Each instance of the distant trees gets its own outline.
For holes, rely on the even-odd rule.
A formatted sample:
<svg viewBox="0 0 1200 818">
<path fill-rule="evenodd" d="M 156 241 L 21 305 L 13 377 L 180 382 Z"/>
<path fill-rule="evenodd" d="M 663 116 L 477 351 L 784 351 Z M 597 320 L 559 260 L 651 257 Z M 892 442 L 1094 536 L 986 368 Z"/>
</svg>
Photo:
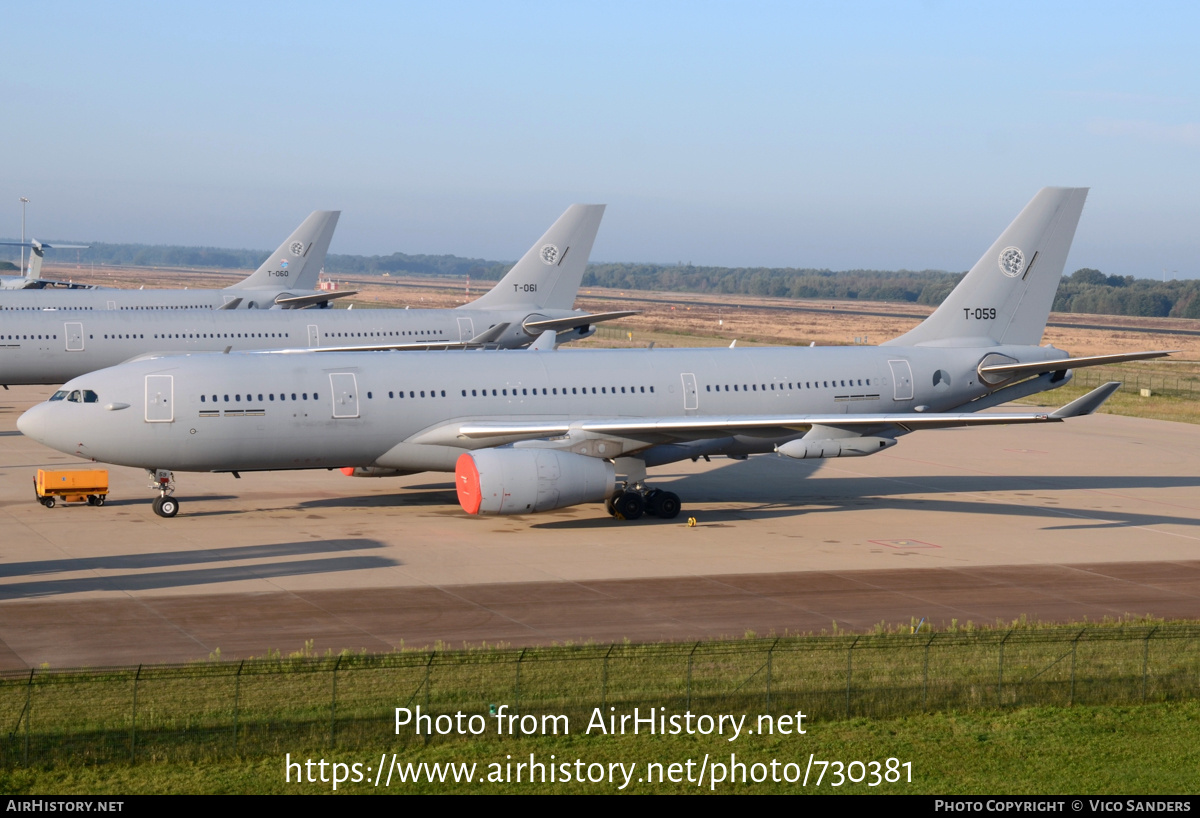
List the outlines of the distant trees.
<svg viewBox="0 0 1200 818">
<path fill-rule="evenodd" d="M 832 270 L 804 268 L 734 268 L 625 263 L 589 264 L 582 281 L 584 286 L 619 289 L 752 295 L 796 299 L 853 299 L 915 303 L 938 306 L 965 274 L 938 271 Z M 1082 268 L 1063 278 L 1053 305 L 1054 311 L 1154 317 L 1200 318 L 1200 280 L 1164 281 L 1106 274 L 1094 268 Z M 269 252 L 197 247 L 159 246 L 93 243 L 84 258 L 100 264 L 231 269 L 254 269 L 267 259 Z M 332 273 L 470 277 L 481 280 L 498 280 L 513 266 L 509 263 L 442 255 L 413 255 L 395 253 L 385 256 L 329 255 L 325 269 Z M 17 266 L 0 261 L 0 269 L 16 270 Z"/>
<path fill-rule="evenodd" d="M 1194 280 L 1161 282 L 1150 279 L 1138 279 L 1131 276 L 1108 276 L 1093 268 L 1082 268 L 1062 280 L 1052 309 L 1062 312 L 1105 314 L 1151 317 L 1179 317 L 1200 318 L 1200 282 Z"/>
</svg>

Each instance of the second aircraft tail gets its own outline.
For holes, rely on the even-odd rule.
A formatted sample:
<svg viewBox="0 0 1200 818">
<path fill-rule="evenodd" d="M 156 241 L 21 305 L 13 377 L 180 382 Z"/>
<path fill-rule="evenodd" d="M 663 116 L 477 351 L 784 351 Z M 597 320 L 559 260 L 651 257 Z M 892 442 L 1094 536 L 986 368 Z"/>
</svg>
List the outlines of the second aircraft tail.
<svg viewBox="0 0 1200 818">
<path fill-rule="evenodd" d="M 570 207 L 489 292 L 465 306 L 474 309 L 572 309 L 604 211 L 605 205 L 574 204 Z"/>
<path fill-rule="evenodd" d="M 274 252 L 252 275 L 228 289 L 241 289 L 312 290 L 316 288 L 319 275 L 325 261 L 326 254 L 341 211 L 314 211 Z"/>
</svg>

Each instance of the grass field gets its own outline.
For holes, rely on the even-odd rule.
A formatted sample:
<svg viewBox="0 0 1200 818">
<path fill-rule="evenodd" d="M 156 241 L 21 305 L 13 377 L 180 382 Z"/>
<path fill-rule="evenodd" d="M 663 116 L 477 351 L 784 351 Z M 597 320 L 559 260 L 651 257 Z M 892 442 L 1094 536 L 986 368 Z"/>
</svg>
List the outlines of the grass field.
<svg viewBox="0 0 1200 818">
<path fill-rule="evenodd" d="M 400 783 L 395 775 L 390 787 L 376 786 L 364 771 L 395 751 L 399 764 L 475 764 L 476 778 L 497 772 L 516 775 L 507 765 L 528 760 L 531 752 L 539 762 L 573 763 L 635 766 L 626 793 L 743 793 L 1108 794 L 1162 794 L 1195 792 L 1200 748 L 1194 737 L 1200 724 L 1200 704 L 1191 702 L 1123 707 L 1022 708 L 1005 712 L 920 714 L 894 719 L 813 720 L 803 736 L 744 736 L 733 743 L 720 736 L 567 736 L 456 742 L 398 749 L 385 741 L 356 751 L 330 750 L 318 744 L 289 748 L 292 761 L 311 759 L 362 765 L 363 781 L 339 784 L 338 793 L 604 793 L 621 791 L 625 773 L 616 772 L 617 781 L 552 783 Z M 332 782 L 286 782 L 284 752 L 233 759 L 178 763 L 90 765 L 0 769 L 0 794 L 81 794 L 198 793 L 316 794 L 333 792 Z M 770 781 L 770 761 L 796 763 L 796 768 L 776 767 L 780 778 L 804 772 L 811 754 L 818 761 L 881 761 L 885 772 L 888 758 L 911 764 L 912 780 L 877 784 L 846 782 L 835 788 L 836 768 L 826 767 L 824 780 L 816 786 L 820 765 L 810 771 L 809 784 Z M 699 786 L 695 781 L 706 753 L 712 772 L 734 760 L 747 764 L 746 777 L 767 774 L 761 783 L 724 780 L 713 785 L 711 772 Z M 643 782 L 650 763 L 680 764 L 680 782 Z M 693 762 L 691 782 L 685 779 L 689 759 Z"/>
<path fill-rule="evenodd" d="M 645 778 L 649 765 L 709 761 L 734 769 L 732 753 L 745 763 L 874 762 L 915 770 L 904 792 L 985 792 L 1159 792 L 1177 791 L 1199 752 L 1187 737 L 1197 721 L 1200 627 L 1189 623 L 1115 622 L 1102 625 L 964 628 L 936 633 L 901 632 L 684 644 L 588 646 L 317 657 L 301 654 L 245 662 L 11 674 L 0 685 L 1 792 L 246 792 L 329 791 L 332 782 L 287 783 L 282 774 L 285 756 L 360 764 L 359 780 L 345 780 L 347 791 L 373 791 L 363 770 L 395 752 L 398 762 L 501 764 L 507 789 L 526 790 L 509 781 L 508 758 L 581 759 L 589 765 L 635 764 Z M 613 735 L 598 727 L 608 715 L 694 716 L 697 730 Z M 442 720 L 419 729 L 395 724 L 396 707 Z M 547 783 L 543 791 L 608 791 L 597 782 Z M 695 791 L 695 779 L 637 787 L 637 791 Z M 758 781 L 763 792 L 796 789 L 795 781 Z M 498 783 L 460 784 L 458 790 L 501 791 Z M 1114 780 L 1108 764 L 1128 765 L 1127 778 Z M 846 781 L 844 790 L 871 790 L 866 781 Z M 475 734 L 454 718 L 477 719 Z M 842 771 L 860 779 L 868 765 Z M 502 728 L 505 712 L 523 717 Z M 736 733 L 721 715 L 741 720 Z M 1040 753 L 1047 762 L 1027 768 Z M 1105 769 L 1087 769 L 1098 758 Z"/>
</svg>

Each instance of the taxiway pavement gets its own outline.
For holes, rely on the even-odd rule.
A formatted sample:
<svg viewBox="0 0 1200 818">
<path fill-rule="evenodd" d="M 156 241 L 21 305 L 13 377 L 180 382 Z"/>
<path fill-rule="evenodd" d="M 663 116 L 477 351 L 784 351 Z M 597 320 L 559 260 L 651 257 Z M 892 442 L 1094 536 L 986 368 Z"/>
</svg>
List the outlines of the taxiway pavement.
<svg viewBox="0 0 1200 818">
<path fill-rule="evenodd" d="M 688 640 L 710 637 L 853 630 L 925 617 L 933 623 L 1009 621 L 1024 614 L 1047 622 L 1137 615 L 1200 619 L 1200 426 L 1101 415 L 1037 427 L 995 427 L 914 433 L 884 453 L 867 458 L 795 462 L 776 456 L 679 464 L 652 471 L 651 482 L 679 493 L 685 508 L 677 520 L 615 521 L 598 504 L 521 517 L 471 518 L 460 510 L 448 475 L 427 474 L 395 479 L 352 479 L 334 471 L 177 475 L 180 516 L 167 520 L 153 515 L 144 472 L 110 466 L 111 494 L 107 505 L 45 508 L 34 501 L 31 478 L 38 468 L 95 468 L 26 439 L 14 429 L 18 412 L 51 393 L 49 388 L 21 387 L 0 393 L 0 670 L 171 662 L 293 652 L 311 640 L 317 652 L 469 644 Z"/>
</svg>

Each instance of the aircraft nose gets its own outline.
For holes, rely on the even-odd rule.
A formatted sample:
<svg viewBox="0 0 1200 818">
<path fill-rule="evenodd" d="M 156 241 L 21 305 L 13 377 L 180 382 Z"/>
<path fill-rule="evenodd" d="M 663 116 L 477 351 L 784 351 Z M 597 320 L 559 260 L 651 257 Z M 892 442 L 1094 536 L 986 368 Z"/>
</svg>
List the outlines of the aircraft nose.
<svg viewBox="0 0 1200 818">
<path fill-rule="evenodd" d="M 17 419 L 17 427 L 23 435 L 39 442 L 44 442 L 46 433 L 49 427 L 47 416 L 49 408 L 46 403 L 36 405 L 25 412 Z"/>
</svg>

